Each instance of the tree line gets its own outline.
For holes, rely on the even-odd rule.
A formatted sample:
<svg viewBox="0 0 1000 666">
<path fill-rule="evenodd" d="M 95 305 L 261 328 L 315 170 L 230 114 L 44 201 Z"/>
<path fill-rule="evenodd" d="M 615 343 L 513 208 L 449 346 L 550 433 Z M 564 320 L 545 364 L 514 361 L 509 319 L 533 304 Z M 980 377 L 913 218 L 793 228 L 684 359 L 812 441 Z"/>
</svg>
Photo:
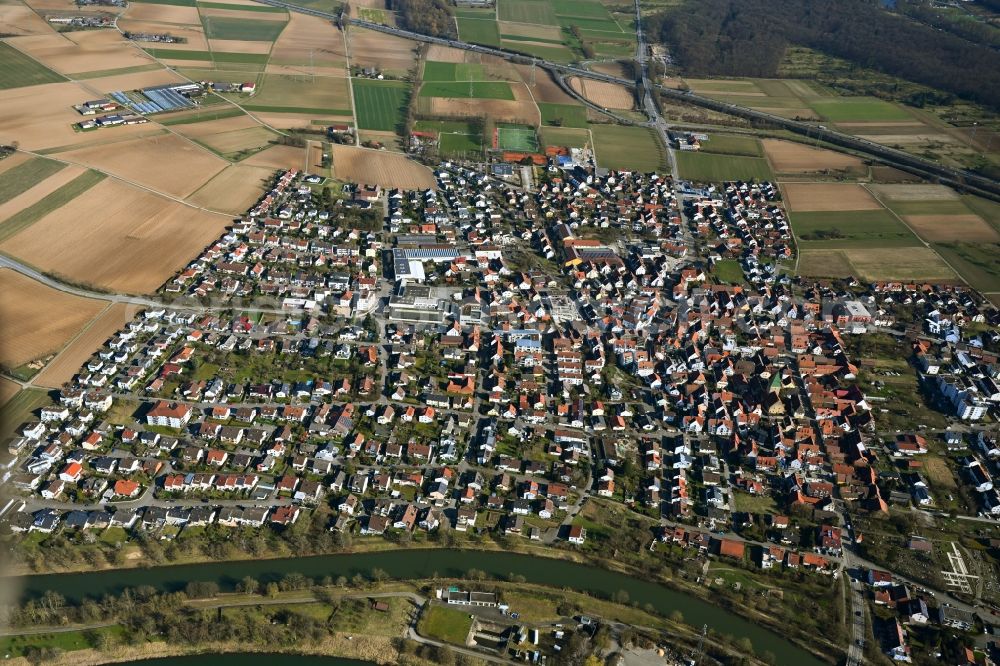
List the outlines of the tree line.
<svg viewBox="0 0 1000 666">
<path fill-rule="evenodd" d="M 402 28 L 415 32 L 443 38 L 457 38 L 457 31 L 451 7 L 445 0 L 391 0 L 389 7 L 398 13 L 398 20 Z"/>
<path fill-rule="evenodd" d="M 962 37 L 884 10 L 873 0 L 844 0 L 818 3 L 811 0 L 685 0 L 681 5 L 646 19 L 648 33 L 667 45 L 684 71 L 689 75 L 775 77 L 789 45 L 803 46 L 856 63 L 862 66 L 949 92 L 959 97 L 1000 109 L 1000 53 Z"/>
</svg>

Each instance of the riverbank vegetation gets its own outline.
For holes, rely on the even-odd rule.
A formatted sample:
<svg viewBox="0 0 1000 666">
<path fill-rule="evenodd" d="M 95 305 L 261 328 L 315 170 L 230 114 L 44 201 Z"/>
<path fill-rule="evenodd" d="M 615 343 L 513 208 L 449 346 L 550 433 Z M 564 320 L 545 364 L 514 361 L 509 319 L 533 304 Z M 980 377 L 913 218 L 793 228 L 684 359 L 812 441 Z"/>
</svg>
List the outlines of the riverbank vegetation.
<svg viewBox="0 0 1000 666">
<path fill-rule="evenodd" d="M 839 653 L 846 638 L 842 604 L 819 603 L 834 594 L 836 585 L 829 577 L 797 571 L 762 571 L 748 562 L 732 564 L 740 576 L 723 576 L 721 585 L 704 577 L 705 558 L 694 551 L 666 545 L 656 546 L 652 558 L 649 551 L 659 523 L 620 504 L 590 498 L 575 521 L 588 529 L 588 542 L 581 548 L 558 542 L 545 546 L 514 536 L 462 533 L 446 530 L 429 533 L 389 532 L 388 539 L 357 537 L 327 530 L 329 508 L 320 507 L 307 519 L 283 531 L 223 528 L 218 526 L 182 531 L 178 537 L 166 542 L 137 533 L 129 542 L 112 538 L 85 541 L 86 533 L 67 538 L 65 531 L 37 542 L 35 555 L 22 565 L 41 566 L 43 570 L 62 570 L 101 569 L 214 561 L 256 560 L 342 553 L 378 552 L 399 549 L 470 549 L 511 552 L 591 564 L 612 571 L 660 583 L 742 616 L 785 637 L 824 660 Z M 731 584 L 738 578 L 745 582 L 738 586 Z M 623 472 L 622 483 L 628 483 L 628 474 Z M 69 566 L 55 569 L 55 562 Z"/>
<path fill-rule="evenodd" d="M 409 627 L 416 626 L 418 634 L 463 646 L 472 622 L 467 611 L 429 604 L 416 624 L 418 609 L 441 586 L 469 584 L 467 580 L 451 579 L 405 582 L 388 581 L 384 571 L 375 570 L 364 576 L 312 579 L 295 572 L 265 584 L 249 577 L 239 581 L 237 593 L 221 593 L 214 582 L 190 582 L 183 592 L 161 592 L 150 586 L 124 590 L 121 594 L 71 603 L 53 591 L 15 608 L 7 608 L 4 620 L 14 627 L 53 626 L 53 632 L 10 637 L 12 663 L 27 662 L 77 666 L 201 652 L 278 652 L 343 656 L 384 664 L 413 666 L 485 663 L 475 657 L 405 638 Z M 686 625 L 679 610 L 664 618 L 650 608 L 640 609 L 619 594 L 611 601 L 571 591 L 526 584 L 522 576 L 510 575 L 507 580 L 491 580 L 482 572 L 472 571 L 476 589 L 494 592 L 513 609 L 526 609 L 519 623 L 544 629 L 559 621 L 575 627 L 574 619 L 585 614 L 598 623 L 596 632 L 574 632 L 564 652 L 549 661 L 554 664 L 579 664 L 595 655 L 608 656 L 615 642 L 621 648 L 668 646 L 678 654 L 688 654 L 699 642 L 701 633 Z M 754 656 L 750 640 L 710 631 L 711 642 L 703 646 L 709 663 L 755 666 L 778 663 L 773 653 Z M 613 642 L 609 626 L 618 628 Z"/>
</svg>

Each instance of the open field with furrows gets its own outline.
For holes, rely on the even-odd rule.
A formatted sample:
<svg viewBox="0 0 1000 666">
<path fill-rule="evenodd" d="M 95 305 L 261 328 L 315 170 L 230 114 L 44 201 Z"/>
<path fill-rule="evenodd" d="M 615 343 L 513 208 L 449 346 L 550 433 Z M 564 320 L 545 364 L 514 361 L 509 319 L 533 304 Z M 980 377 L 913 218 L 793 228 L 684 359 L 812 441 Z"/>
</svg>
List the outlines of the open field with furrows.
<svg viewBox="0 0 1000 666">
<path fill-rule="evenodd" d="M 818 120 L 820 116 L 810 107 L 813 100 L 829 97 L 827 92 L 807 81 L 766 79 L 686 79 L 672 82 L 678 85 L 687 85 L 695 92 L 731 103 L 749 107 L 783 117 Z"/>
<path fill-rule="evenodd" d="M 239 216 L 245 213 L 258 199 L 273 177 L 275 170 L 268 167 L 257 167 L 241 164 L 229 166 L 186 199 L 191 203 Z"/>
<path fill-rule="evenodd" d="M 262 5 L 239 5 L 212 3 L 198 3 L 198 9 L 203 21 L 205 17 L 271 22 L 286 23 L 289 15 L 283 9 Z"/>
<path fill-rule="evenodd" d="M 656 171 L 662 172 L 667 168 L 665 150 L 660 144 L 653 131 L 646 128 L 609 125 L 593 125 L 591 130 L 595 144 L 594 148 L 599 166 L 621 170 Z"/>
<path fill-rule="evenodd" d="M 131 2 L 124 16 L 129 19 L 184 25 L 200 25 L 200 18 L 198 10 L 194 5 L 186 6 L 168 4 Z"/>
<path fill-rule="evenodd" d="M 430 44 L 426 53 L 426 60 L 431 61 L 457 63 L 462 63 L 466 62 L 466 55 L 468 52 L 464 50 L 436 44 Z"/>
<path fill-rule="evenodd" d="M 952 265 L 969 284 L 983 292 L 1000 292 L 1000 243 L 941 242 L 933 245 L 934 249 Z"/>
<path fill-rule="evenodd" d="M 0 321 L 4 322 L 3 340 L 0 344 L 0 364 L 9 368 L 14 368 L 58 350 L 86 324 L 105 308 L 106 302 L 73 296 L 51 288 L 9 269 L 0 269 Z"/>
<path fill-rule="evenodd" d="M 42 17 L 20 2 L 2 2 L 0 6 L 0 25 L 4 25 L 4 32 L 12 36 L 19 36 L 50 33 L 51 29 Z"/>
<path fill-rule="evenodd" d="M 58 157 L 67 161 L 83 164 L 140 184 L 153 190 L 181 198 L 186 197 L 224 168 L 227 164 L 223 159 L 177 136 L 169 135 L 147 138 L 140 138 L 109 145 L 101 145 L 59 153 Z M 163 165 L 183 165 L 183 168 L 163 168 Z"/>
<path fill-rule="evenodd" d="M 436 116 L 463 118 L 488 116 L 498 121 L 535 125 L 541 122 L 537 106 L 530 101 L 520 101 L 442 98 L 419 98 L 418 103 L 419 112 Z"/>
<path fill-rule="evenodd" d="M 88 87 L 104 91 L 131 90 L 151 86 L 179 83 L 184 82 L 175 72 L 164 68 L 159 68 L 155 70 L 111 75 L 93 79 L 86 81 Z"/>
<path fill-rule="evenodd" d="M 283 29 L 285 24 L 283 20 L 263 20 L 239 18 L 232 18 L 214 15 L 207 15 L 203 13 L 201 17 L 206 37 L 210 39 L 272 42 L 277 39 Z"/>
<path fill-rule="evenodd" d="M 32 157 L 15 164 L 11 164 L 0 181 L 0 204 L 3 204 L 20 195 L 43 181 L 65 167 L 65 164 L 44 158 Z"/>
<path fill-rule="evenodd" d="M 410 93 L 409 85 L 402 82 L 359 79 L 351 79 L 353 91 L 358 128 L 380 131 L 398 131 L 402 124 L 406 106 Z"/>
<path fill-rule="evenodd" d="M 342 77 L 317 77 L 270 74 L 265 74 L 255 94 L 248 99 L 241 99 L 240 104 L 249 110 L 276 112 L 283 110 L 299 113 L 314 113 L 334 115 L 350 115 L 351 102 L 347 79 Z"/>
<path fill-rule="evenodd" d="M 543 146 L 559 146 L 573 148 L 582 148 L 591 143 L 591 136 L 589 131 L 584 129 L 547 127 L 541 127 L 539 130 L 540 139 Z"/>
<path fill-rule="evenodd" d="M 545 70 L 538 68 L 533 68 L 529 66 L 519 65 L 515 68 L 535 101 L 541 103 L 566 104 L 580 104 L 577 100 L 562 89 L 551 75 Z"/>
<path fill-rule="evenodd" d="M 563 42 L 563 35 L 559 26 L 551 25 L 544 25 L 501 21 L 498 25 L 501 37 L 505 39 L 529 40 L 558 45 Z"/>
<path fill-rule="evenodd" d="M 217 67 L 235 64 L 248 65 L 256 65 L 257 67 L 247 67 L 246 71 L 261 71 L 268 61 L 268 54 L 230 52 L 184 49 L 161 49 L 147 46 L 143 49 L 157 59 L 179 67 Z"/>
<path fill-rule="evenodd" d="M 11 154 L 0 160 L 0 176 L 1 176 L 9 171 L 11 171 L 29 161 L 35 159 L 32 155 L 23 152 L 19 152 Z"/>
<path fill-rule="evenodd" d="M 20 38 L 14 42 L 17 47 L 59 73 L 70 74 L 126 69 L 156 64 L 144 52 L 136 48 L 114 30 L 89 30 L 56 35 L 56 34 Z"/>
<path fill-rule="evenodd" d="M 34 207 L 80 176 L 87 170 L 83 167 L 73 166 L 66 166 L 60 163 L 56 163 L 62 168 L 53 174 L 39 181 L 19 194 L 0 204 L 0 234 L 4 234 L 3 223 L 22 211 Z M 0 183 L 4 179 L 0 178 Z"/>
<path fill-rule="evenodd" d="M 216 152 L 227 159 L 234 160 L 240 160 L 268 147 L 279 136 L 275 132 L 254 122 L 248 117 L 252 124 L 246 127 L 210 133 L 194 140 Z"/>
<path fill-rule="evenodd" d="M 750 136 L 718 134 L 709 134 L 709 140 L 701 142 L 701 152 L 733 155 L 751 157 L 764 157 L 760 141 L 756 137 Z"/>
<path fill-rule="evenodd" d="M 157 131 L 148 125 L 136 125 L 113 128 L 96 132 L 79 133 L 73 130 L 73 124 L 79 121 L 81 117 L 71 106 L 96 97 L 93 92 L 76 83 L 64 82 L 7 90 L 0 94 L 0 142 L 8 144 L 16 140 L 24 150 L 41 150 L 67 146 L 107 143 Z"/>
<path fill-rule="evenodd" d="M 352 64 L 362 67 L 375 67 L 392 74 L 399 75 L 404 75 L 416 65 L 415 53 L 416 44 L 408 40 L 378 32 L 352 27 L 349 31 L 348 36 Z"/>
<path fill-rule="evenodd" d="M 277 145 L 260 152 L 243 161 L 240 165 L 264 167 L 274 170 L 281 169 L 304 169 L 305 159 L 305 150 L 300 147 Z"/>
<path fill-rule="evenodd" d="M 570 85 L 574 90 L 593 103 L 606 109 L 628 110 L 634 108 L 634 97 L 631 91 L 623 86 L 606 82 L 580 79 L 575 77 L 570 80 Z"/>
<path fill-rule="evenodd" d="M 870 186 L 871 190 L 884 201 L 891 202 L 887 205 L 892 206 L 892 202 L 923 201 L 943 201 L 958 200 L 960 196 L 953 190 L 944 185 L 926 184 L 885 184 Z"/>
<path fill-rule="evenodd" d="M 62 81 L 64 78 L 27 55 L 5 42 L 0 42 L 0 61 L 5 65 L 0 71 L 0 89 L 18 88 Z M 23 37 L 19 39 L 33 39 L 33 37 Z"/>
<path fill-rule="evenodd" d="M 863 186 L 855 184 L 813 183 L 781 183 L 784 199 L 790 211 L 838 211 L 877 210 L 883 207 Z"/>
<path fill-rule="evenodd" d="M 207 213 L 108 178 L 94 186 L 65 206 L 47 215 L 27 229 L 0 244 L 0 249 L 42 270 L 63 276 L 70 281 L 96 285 L 106 289 L 130 293 L 152 292 L 219 235 L 231 221 L 230 216 Z"/>
<path fill-rule="evenodd" d="M 255 111 L 252 113 L 260 122 L 277 129 L 315 128 L 316 125 L 326 125 L 343 122 L 353 125 L 354 121 L 353 115 L 302 114 L 279 113 Z"/>
<path fill-rule="evenodd" d="M 879 247 L 885 248 L 915 246 L 921 244 L 909 228 L 890 212 L 884 209 L 877 210 L 841 211 L 796 212 L 789 215 L 792 228 L 802 247 L 820 248 Z"/>
<path fill-rule="evenodd" d="M 292 12 L 288 23 L 272 48 L 270 63 L 285 65 L 307 65 L 344 67 L 346 60 L 346 46 L 343 33 L 329 22 L 317 17 L 309 16 Z"/>
<path fill-rule="evenodd" d="M 862 174 L 866 168 L 863 161 L 859 158 L 831 150 L 814 147 L 795 142 L 776 139 L 763 139 L 761 143 L 772 168 L 776 173 L 793 174 L 807 174 L 834 171 Z"/>
<path fill-rule="evenodd" d="M 72 179 L 54 188 L 51 192 L 4 219 L 0 225 L 0 242 L 20 233 L 50 213 L 71 202 L 101 181 L 105 178 L 104 174 L 91 170 L 79 169 L 83 172 L 76 174 Z M 80 167 L 68 167 L 76 169 Z"/>
<path fill-rule="evenodd" d="M 902 218 L 910 228 L 925 241 L 934 242 L 997 243 L 1000 239 L 1000 234 L 977 215 L 970 214 L 966 215 L 906 215 Z"/>
<path fill-rule="evenodd" d="M 20 389 L 20 385 L 13 381 L 5 378 L 0 377 L 0 406 L 5 405 Z"/>
<path fill-rule="evenodd" d="M 923 247 L 909 247 L 904 250 L 888 251 L 883 248 L 853 248 L 842 250 L 861 279 L 870 281 L 893 280 L 944 282 L 955 282 L 959 279 L 955 274 L 933 250 Z"/>
<path fill-rule="evenodd" d="M 767 161 L 761 158 L 709 153 L 687 152 L 677 152 L 676 157 L 680 177 L 698 182 L 717 183 L 728 180 L 752 180 L 761 181 L 774 179 Z"/>
<path fill-rule="evenodd" d="M 129 322 L 140 308 L 129 304 L 117 303 L 107 308 L 72 340 L 33 380 L 36 385 L 51 388 L 59 388 L 70 381 L 95 352 L 112 336 Z"/>
<path fill-rule="evenodd" d="M 400 154 L 382 151 L 375 151 L 357 147 L 337 145 L 332 145 L 333 171 L 336 179 L 367 184 L 378 184 L 384 187 L 395 187 L 407 189 L 423 189 L 436 187 L 432 172 L 428 168 L 413 161 Z"/>
<path fill-rule="evenodd" d="M 845 278 L 854 275 L 854 269 L 843 250 L 837 249 L 820 249 L 800 248 L 798 264 L 796 270 L 798 274 L 809 277 L 841 277 Z"/>
</svg>

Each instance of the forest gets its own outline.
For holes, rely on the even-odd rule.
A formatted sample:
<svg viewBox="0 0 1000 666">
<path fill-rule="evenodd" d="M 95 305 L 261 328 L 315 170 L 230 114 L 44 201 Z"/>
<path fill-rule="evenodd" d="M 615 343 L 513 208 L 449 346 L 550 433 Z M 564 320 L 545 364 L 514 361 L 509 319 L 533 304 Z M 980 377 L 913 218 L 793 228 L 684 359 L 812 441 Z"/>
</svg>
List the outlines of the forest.
<svg viewBox="0 0 1000 666">
<path fill-rule="evenodd" d="M 648 32 L 668 47 L 685 73 L 694 76 L 732 76 L 775 77 L 787 47 L 793 45 L 811 48 L 869 68 L 945 91 L 1000 110 L 1000 53 L 993 49 L 885 10 L 875 0 L 839 0 L 835 2 L 816 2 L 812 0 L 686 0 L 676 7 L 646 19 Z"/>
<path fill-rule="evenodd" d="M 398 12 L 400 27 L 411 31 L 434 36 L 448 38 L 457 38 L 457 32 L 451 8 L 447 0 L 391 0 L 389 8 Z"/>
</svg>

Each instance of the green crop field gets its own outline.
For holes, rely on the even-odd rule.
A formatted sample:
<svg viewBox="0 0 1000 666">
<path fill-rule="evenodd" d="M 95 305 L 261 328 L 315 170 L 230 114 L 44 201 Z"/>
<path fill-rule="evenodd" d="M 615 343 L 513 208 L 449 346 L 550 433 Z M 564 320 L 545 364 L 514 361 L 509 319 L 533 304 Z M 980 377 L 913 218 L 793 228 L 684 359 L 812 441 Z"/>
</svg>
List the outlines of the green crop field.
<svg viewBox="0 0 1000 666">
<path fill-rule="evenodd" d="M 826 120 L 833 122 L 897 121 L 914 119 L 911 115 L 901 108 L 893 104 L 876 98 L 862 97 L 841 97 L 811 100 L 809 104 L 813 110 Z"/>
<path fill-rule="evenodd" d="M 398 131 L 402 123 L 410 92 L 408 84 L 398 82 L 391 82 L 362 79 L 352 79 L 358 125 L 359 129 L 387 131 Z"/>
<path fill-rule="evenodd" d="M 217 9 L 233 11 L 251 11 L 265 13 L 286 13 L 286 10 L 282 8 L 257 4 L 229 4 L 198 0 L 196 5 L 200 8 Z"/>
<path fill-rule="evenodd" d="M 483 45 L 499 47 L 501 45 L 498 25 L 494 19 L 463 18 L 456 18 L 460 38 L 465 41 Z"/>
<path fill-rule="evenodd" d="M 567 104 L 559 104 L 539 102 L 537 105 L 540 111 L 543 125 L 552 125 L 561 127 L 584 128 L 588 127 L 587 116 L 587 109 L 581 105 Z"/>
<path fill-rule="evenodd" d="M 176 6 L 194 7 L 197 5 L 196 0 L 133 0 L 133 1 L 142 3 L 157 4 Z"/>
<path fill-rule="evenodd" d="M 439 135 L 439 151 L 442 156 L 465 156 L 471 153 L 482 153 L 482 139 L 479 135 L 450 133 Z"/>
<path fill-rule="evenodd" d="M 595 125 L 590 128 L 594 138 L 597 160 L 599 165 L 606 168 L 620 170 L 635 170 L 645 172 L 666 170 L 667 166 L 665 149 L 660 143 L 653 131 L 647 128 L 610 125 Z"/>
<path fill-rule="evenodd" d="M 65 78 L 6 43 L 0 41 L 0 62 L 4 63 L 0 71 L 0 89 L 8 89 L 65 81 Z"/>
<path fill-rule="evenodd" d="M 701 143 L 701 151 L 706 152 L 755 157 L 763 157 L 763 152 L 760 142 L 754 137 L 733 135 L 711 134 L 709 140 Z"/>
<path fill-rule="evenodd" d="M 546 127 L 541 127 L 539 131 L 540 137 L 544 146 L 559 146 L 573 148 L 584 148 L 591 140 L 590 133 L 584 129 L 568 128 Z"/>
<path fill-rule="evenodd" d="M 244 115 L 244 111 L 239 108 L 228 106 L 225 108 L 193 114 L 188 113 L 183 116 L 163 119 L 158 121 L 163 126 L 190 124 L 222 119 Z"/>
<path fill-rule="evenodd" d="M 603 20 L 601 19 L 579 18 L 574 16 L 558 16 L 559 24 L 564 27 L 576 27 L 585 32 L 592 32 L 596 34 L 592 35 L 584 35 L 599 38 L 604 38 L 621 36 L 624 32 L 620 26 L 612 19 Z"/>
<path fill-rule="evenodd" d="M 766 159 L 761 158 L 704 153 L 684 152 L 678 152 L 676 156 L 681 178 L 689 179 L 694 181 L 715 183 L 731 180 L 770 180 L 774 178 Z"/>
<path fill-rule="evenodd" d="M 553 7 L 555 14 L 561 16 L 575 16 L 583 18 L 590 18 L 611 20 L 611 15 L 605 6 L 599 2 L 588 0 L 549 0 L 549 4 Z"/>
<path fill-rule="evenodd" d="M 210 16 L 201 16 L 206 38 L 215 39 L 258 41 L 275 41 L 285 27 L 285 22 L 277 20 L 259 20 Z"/>
<path fill-rule="evenodd" d="M 567 47 L 547 46 L 516 41 L 504 41 L 502 47 L 508 50 L 526 54 L 554 62 L 561 63 L 568 63 L 574 60 L 576 57 L 572 51 Z"/>
<path fill-rule="evenodd" d="M 497 129 L 498 143 L 498 148 L 502 150 L 524 152 L 533 152 L 539 150 L 535 129 L 529 126 L 504 123 L 498 125 Z"/>
<path fill-rule="evenodd" d="M 57 161 L 36 157 L 7 170 L 0 179 L 0 204 L 7 202 L 64 168 L 65 164 Z"/>
<path fill-rule="evenodd" d="M 472 620 L 468 612 L 438 605 L 429 605 L 422 614 L 418 626 L 418 631 L 421 635 L 447 642 L 464 645 L 472 624 Z"/>
<path fill-rule="evenodd" d="M 545 25 L 559 25 L 553 3 L 545 0 L 498 0 L 498 14 L 499 20 L 504 21 Z"/>
<path fill-rule="evenodd" d="M 174 60 L 209 61 L 219 62 L 234 63 L 267 64 L 269 54 L 257 54 L 208 51 L 197 51 L 145 48 L 147 52 L 154 57 L 159 59 Z"/>
<path fill-rule="evenodd" d="M 103 173 L 92 170 L 88 170 L 54 191 L 40 201 L 20 211 L 0 224 L 0 243 L 12 237 L 52 212 L 60 208 L 88 190 L 106 177 Z"/>
<path fill-rule="evenodd" d="M 305 113 L 322 112 L 332 115 L 351 115 L 350 106 L 350 96 L 347 79 L 343 77 L 324 77 L 316 82 L 310 77 L 279 74 L 264 74 L 257 92 L 250 100 L 246 108 L 257 107 L 284 107 L 285 109 L 300 108 L 311 109 Z"/>
<path fill-rule="evenodd" d="M 470 98 L 511 100 L 515 99 L 509 83 L 494 81 L 451 82 L 439 81 L 426 82 L 421 86 L 419 95 L 423 97 Z"/>
<path fill-rule="evenodd" d="M 973 244 L 969 243 L 940 243 L 933 246 L 936 251 L 964 278 L 975 288 L 985 292 L 1000 292 L 1000 244 L 992 243 Z"/>
<path fill-rule="evenodd" d="M 817 248 L 879 247 L 919 246 L 920 242 L 907 227 L 887 210 L 864 210 L 841 212 L 800 212 L 791 214 L 790 221 L 794 232 L 804 247 Z"/>
<path fill-rule="evenodd" d="M 426 61 L 423 76 L 423 81 L 446 82 L 454 82 L 483 81 L 485 77 L 482 65 L 473 63 L 453 63 L 433 61 Z"/>
</svg>

